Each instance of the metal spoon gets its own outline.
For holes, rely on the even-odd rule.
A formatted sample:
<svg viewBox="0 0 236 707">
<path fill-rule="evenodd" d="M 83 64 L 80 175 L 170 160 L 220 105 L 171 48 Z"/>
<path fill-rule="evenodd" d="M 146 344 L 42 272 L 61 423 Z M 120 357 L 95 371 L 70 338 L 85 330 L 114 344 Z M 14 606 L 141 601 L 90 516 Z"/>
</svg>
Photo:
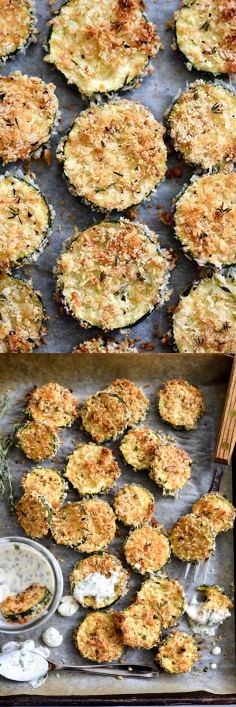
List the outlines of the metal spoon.
<svg viewBox="0 0 236 707">
<path fill-rule="evenodd" d="M 159 674 L 159 670 L 148 666 L 135 664 L 131 665 L 127 664 L 114 664 L 84 665 L 79 665 L 57 664 L 48 661 L 48 670 L 74 670 L 82 672 L 116 676 L 133 678 L 132 677 L 148 678 L 157 677 Z"/>
</svg>

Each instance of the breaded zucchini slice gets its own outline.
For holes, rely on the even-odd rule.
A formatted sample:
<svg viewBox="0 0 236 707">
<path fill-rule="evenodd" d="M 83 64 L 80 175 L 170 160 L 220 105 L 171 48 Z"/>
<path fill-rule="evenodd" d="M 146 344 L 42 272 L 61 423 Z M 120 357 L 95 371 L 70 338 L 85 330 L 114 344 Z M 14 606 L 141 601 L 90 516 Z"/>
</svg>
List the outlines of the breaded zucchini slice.
<svg viewBox="0 0 236 707">
<path fill-rule="evenodd" d="M 203 592 L 206 598 L 204 602 L 204 607 L 208 610 L 214 611 L 218 613 L 221 612 L 223 614 L 227 613 L 227 617 L 230 615 L 229 611 L 233 606 L 232 601 L 228 598 L 223 589 L 216 585 L 212 586 L 208 585 L 202 585 L 197 588 L 197 590 Z"/>
<path fill-rule="evenodd" d="M 68 458 L 65 475 L 70 482 L 78 491 L 82 496 L 87 495 L 105 492 L 110 490 L 121 473 L 118 465 L 114 458 L 113 452 L 109 449 L 91 442 L 85 445 L 80 444 Z"/>
<path fill-rule="evenodd" d="M 205 517 L 212 523 L 216 534 L 226 531 L 233 528 L 235 516 L 235 509 L 231 502 L 218 493 L 207 493 L 200 498 L 193 506 L 192 511 L 196 516 Z"/>
<path fill-rule="evenodd" d="M 133 426 L 144 420 L 149 406 L 149 401 L 140 387 L 136 385 L 131 381 L 126 379 L 115 379 L 111 384 L 108 389 L 109 391 L 113 392 L 122 398 L 126 404 L 128 408 L 130 417 L 129 418 L 129 425 Z"/>
<path fill-rule="evenodd" d="M 186 613 L 191 630 L 195 633 L 202 634 L 206 634 L 214 637 L 216 628 L 228 618 L 231 616 L 230 610 L 233 605 L 223 590 L 218 586 L 203 585 L 196 588 L 198 591 L 203 592 L 205 596 L 205 600 L 199 602 L 194 595 L 190 602 L 186 607 Z"/>
<path fill-rule="evenodd" d="M 134 468 L 134 470 L 141 470 L 150 469 L 155 454 L 161 443 L 159 437 L 150 429 L 145 427 L 141 427 L 130 431 L 124 437 L 120 446 L 120 449 L 126 462 Z"/>
<path fill-rule="evenodd" d="M 82 505 L 87 519 L 87 535 L 85 540 L 82 544 L 77 546 L 75 550 L 88 553 L 101 551 L 110 544 L 115 537 L 116 529 L 116 520 L 114 512 L 108 503 L 96 498 L 84 500 Z"/>
<path fill-rule="evenodd" d="M 100 554 L 95 554 L 83 559 L 75 565 L 70 577 L 71 591 L 75 599 L 84 607 L 90 607 L 94 609 L 99 609 L 110 605 L 126 594 L 128 590 L 129 573 L 123 567 L 119 559 L 105 552 Z"/>
<path fill-rule="evenodd" d="M 162 46 L 156 31 L 154 24 L 148 21 L 143 12 L 143 5 L 141 0 L 134 0 L 128 2 L 124 0 L 100 0 L 99 7 L 91 0 L 70 0 L 62 5 L 58 13 L 51 21 L 52 27 L 48 44 L 48 52 L 44 61 L 54 64 L 65 76 L 69 84 L 75 84 L 82 94 L 90 97 L 98 93 L 109 93 L 123 89 L 131 88 L 141 81 L 147 69 L 150 57 L 154 56 Z"/>
<path fill-rule="evenodd" d="M 26 46 L 35 36 L 35 17 L 33 9 L 33 3 L 29 0 L 5 0 L 1 3 L 0 10 L 0 61 L 4 62 L 19 50 L 24 50 Z"/>
<path fill-rule="evenodd" d="M 24 474 L 22 478 L 22 485 L 25 492 L 35 492 L 44 497 L 52 507 L 54 509 L 56 509 L 62 505 L 66 497 L 68 485 L 62 476 L 54 468 L 41 467 L 37 467 L 30 470 L 29 474 Z"/>
<path fill-rule="evenodd" d="M 167 153 L 163 139 L 164 129 L 162 125 L 156 121 L 149 109 L 138 103 L 126 100 L 120 100 L 99 105 L 92 105 L 78 116 L 69 132 L 59 143 L 57 154 L 59 161 L 62 162 L 65 177 L 75 194 L 81 197 L 98 209 L 109 211 L 113 209 L 121 211 L 133 205 L 138 204 L 150 194 L 164 177 L 166 169 L 166 161 Z"/>
<path fill-rule="evenodd" d="M 167 495 L 178 496 L 178 490 L 182 489 L 188 482 L 190 478 L 192 460 L 186 451 L 180 448 L 175 444 L 171 444 L 161 444 L 156 451 L 152 464 L 151 470 L 149 474 L 150 478 L 156 482 L 163 490 L 163 495 Z"/>
<path fill-rule="evenodd" d="M 58 102 L 54 92 L 55 88 L 54 83 L 47 84 L 38 77 L 27 76 L 16 70 L 15 72 L 7 76 L 0 76 L 0 154 L 3 164 L 17 161 L 18 159 L 27 160 L 49 140 L 54 124 L 58 108 Z"/>
<path fill-rule="evenodd" d="M 116 625 L 121 630 L 124 642 L 125 645 L 134 648 L 139 648 L 150 649 L 157 645 L 162 629 L 162 621 L 159 612 L 152 605 L 135 602 L 128 606 L 127 608 L 116 614 Z"/>
<path fill-rule="evenodd" d="M 173 338 L 179 352 L 184 353 L 236 353 L 236 311 L 235 307 L 236 295 L 236 288 L 235 269 L 231 268 L 226 272 L 222 271 L 216 273 L 210 278 L 204 279 L 194 284 L 189 293 L 181 297 L 173 315 Z"/>
<path fill-rule="evenodd" d="M 74 638 L 75 646 L 83 657 L 94 662 L 110 662 L 119 659 L 124 649 L 123 637 L 121 632 L 116 626 L 115 616 L 112 613 L 97 611 L 87 615 L 80 625 L 74 632 Z"/>
<path fill-rule="evenodd" d="M 14 267 L 20 267 L 22 264 L 35 261 L 40 254 L 47 242 L 52 220 L 52 213 L 44 197 L 36 186 L 24 179 L 10 175 L 0 177 L 0 269 L 7 271 Z"/>
<path fill-rule="evenodd" d="M 53 516 L 52 507 L 45 498 L 34 491 L 28 492 L 27 490 L 17 503 L 15 508 L 18 521 L 24 531 L 29 537 L 36 538 L 42 538 L 48 534 Z"/>
<path fill-rule="evenodd" d="M 48 383 L 41 387 L 35 386 L 31 392 L 27 395 L 26 402 L 29 413 L 35 422 L 42 422 L 56 429 L 62 427 L 71 426 L 76 419 L 78 418 L 79 414 L 78 408 L 79 404 L 79 400 L 73 395 L 71 391 L 57 383 Z"/>
<path fill-rule="evenodd" d="M 0 353 L 30 353 L 35 347 L 40 345 L 42 335 L 47 330 L 43 327 L 44 319 L 44 311 L 42 302 L 39 296 L 28 283 L 5 273 L 0 273 Z"/>
<path fill-rule="evenodd" d="M 190 671 L 198 658 L 198 651 L 196 642 L 193 637 L 186 633 L 179 631 L 173 631 L 159 645 L 158 652 L 155 659 L 164 670 L 170 673 L 186 673 Z"/>
<path fill-rule="evenodd" d="M 162 530 L 151 526 L 151 525 L 146 524 L 130 533 L 124 545 L 124 550 L 127 563 L 131 565 L 133 569 L 137 571 L 141 574 L 151 573 L 156 572 L 164 566 L 170 557 L 170 547 L 168 539 L 164 534 Z"/>
<path fill-rule="evenodd" d="M 35 421 L 28 421 L 22 428 L 18 429 L 16 436 L 18 444 L 27 457 L 35 461 L 42 461 L 53 457 L 57 452 L 61 443 L 59 437 L 52 428 L 47 425 L 34 422 Z"/>
<path fill-rule="evenodd" d="M 121 521 L 124 525 L 136 527 L 151 519 L 154 509 L 154 497 L 149 491 L 140 485 L 136 484 L 126 484 L 118 490 L 115 496 L 113 506 L 116 515 L 119 521 Z"/>
<path fill-rule="evenodd" d="M 89 520 L 84 507 L 81 502 L 73 503 L 69 503 L 63 507 L 58 509 L 56 514 L 54 515 L 51 527 L 52 536 L 57 544 L 64 545 L 75 548 L 79 542 L 82 547 L 88 535 Z"/>
<path fill-rule="evenodd" d="M 188 562 L 198 562 L 209 557 L 214 552 L 215 546 L 215 532 L 212 523 L 205 517 L 199 517 L 193 513 L 191 513 L 184 516 L 181 516 L 169 532 L 169 540 L 173 554 L 181 560 Z"/>
<path fill-rule="evenodd" d="M 81 416 L 83 429 L 99 444 L 110 440 L 115 440 L 123 433 L 129 422 L 129 412 L 126 404 L 122 398 L 115 394 L 105 390 L 90 396 L 85 402 L 81 410 Z"/>
<path fill-rule="evenodd" d="M 206 83 L 202 80 L 198 80 L 189 86 L 177 99 L 170 110 L 167 120 L 170 134 L 175 150 L 179 152 L 187 163 L 199 166 L 206 171 L 214 168 L 228 170 L 232 169 L 236 156 L 235 131 L 236 94 L 225 85 L 213 83 Z"/>
<path fill-rule="evenodd" d="M 226 173 L 208 174 L 193 180 L 185 190 L 177 199 L 175 207 L 175 232 L 183 247 L 185 252 L 197 261 L 200 266 L 209 265 L 219 268 L 225 265 L 235 264 L 236 258 L 236 172 Z"/>
<path fill-rule="evenodd" d="M 8 597 L 0 603 L 0 611 L 5 619 L 10 623 L 17 623 L 22 624 L 31 620 L 31 618 L 41 613 L 47 606 L 51 600 L 52 596 L 47 587 L 33 584 L 24 591 L 18 594 L 12 595 Z"/>
<path fill-rule="evenodd" d="M 106 331 L 133 325 L 144 316 L 149 314 L 155 306 L 163 304 L 167 291 L 169 272 L 172 266 L 170 254 L 159 246 L 156 235 L 143 224 L 135 223 L 123 219 L 115 222 L 102 222 L 80 233 L 75 232 L 75 237 L 57 262 L 57 295 L 68 312 L 76 319 L 87 326 L 96 326 Z M 128 387 L 124 384 L 121 389 L 128 395 Z M 139 408 L 141 405 L 141 394 L 139 394 Z"/>
<path fill-rule="evenodd" d="M 183 587 L 177 579 L 170 579 L 163 573 L 161 573 L 157 576 L 153 576 L 142 584 L 141 588 L 136 597 L 136 602 L 142 603 L 146 606 L 150 605 L 158 611 L 161 617 L 164 629 L 174 626 L 184 611 L 185 605 L 185 596 Z"/>
<path fill-rule="evenodd" d="M 175 14 L 175 29 L 177 46 L 186 58 L 191 68 L 193 67 L 199 71 L 210 72 L 214 74 L 230 74 L 236 72 L 235 35 L 235 26 L 236 12 L 234 0 L 226 0 L 222 3 L 217 0 L 198 0 L 196 3 L 191 0 L 183 0 L 181 7 Z"/>
<path fill-rule="evenodd" d="M 191 385 L 188 381 L 180 379 L 172 379 L 174 380 L 167 381 L 160 389 L 158 393 L 158 411 L 162 420 L 176 428 L 184 428 L 188 430 L 194 429 L 197 427 L 198 421 L 205 411 L 203 396 L 198 387 Z"/>
</svg>

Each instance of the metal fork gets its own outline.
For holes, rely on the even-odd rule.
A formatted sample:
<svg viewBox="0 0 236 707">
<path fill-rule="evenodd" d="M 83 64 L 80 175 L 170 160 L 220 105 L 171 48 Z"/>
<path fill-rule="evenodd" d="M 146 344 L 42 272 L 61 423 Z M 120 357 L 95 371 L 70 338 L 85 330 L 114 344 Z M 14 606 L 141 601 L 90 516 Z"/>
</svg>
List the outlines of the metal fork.
<svg viewBox="0 0 236 707">
<path fill-rule="evenodd" d="M 226 466 L 230 463 L 236 441 L 236 356 L 234 356 L 232 364 L 231 372 L 223 411 L 214 455 L 214 462 L 218 464 L 214 469 L 213 478 L 208 493 L 212 493 L 219 492 L 221 482 Z M 191 566 L 193 563 L 195 567 L 194 576 L 194 582 L 197 578 L 201 563 L 195 563 L 187 562 L 184 578 L 187 578 Z M 205 584 L 209 568 L 210 560 L 211 555 L 204 561 L 203 578 L 203 583 Z"/>
</svg>

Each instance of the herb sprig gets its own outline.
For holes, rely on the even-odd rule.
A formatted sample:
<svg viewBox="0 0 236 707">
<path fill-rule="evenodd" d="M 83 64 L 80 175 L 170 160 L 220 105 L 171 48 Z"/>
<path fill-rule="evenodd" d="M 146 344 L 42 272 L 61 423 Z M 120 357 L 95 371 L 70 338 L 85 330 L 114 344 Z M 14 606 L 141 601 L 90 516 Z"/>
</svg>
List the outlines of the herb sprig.
<svg viewBox="0 0 236 707">
<path fill-rule="evenodd" d="M 14 431 L 12 435 L 5 438 L 0 433 L 0 500 L 4 497 L 8 489 L 8 499 L 9 509 L 12 513 L 15 509 L 14 496 L 13 481 L 9 465 L 8 455 L 10 448 L 14 445 L 15 437 L 17 431 L 20 426 L 21 421 L 13 426 Z M 0 404 L 0 419 L 2 418 L 7 408 L 9 400 L 9 395 L 5 394 Z"/>
</svg>

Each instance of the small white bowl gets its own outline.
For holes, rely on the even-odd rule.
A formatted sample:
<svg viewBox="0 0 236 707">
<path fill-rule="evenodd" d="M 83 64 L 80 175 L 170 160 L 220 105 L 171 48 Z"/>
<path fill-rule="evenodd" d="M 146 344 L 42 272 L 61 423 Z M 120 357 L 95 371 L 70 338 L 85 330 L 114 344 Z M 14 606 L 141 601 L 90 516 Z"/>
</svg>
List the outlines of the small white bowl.
<svg viewBox="0 0 236 707">
<path fill-rule="evenodd" d="M 1 552 L 5 546 L 10 548 L 12 544 L 14 544 L 29 552 L 40 556 L 44 560 L 45 568 L 47 568 L 51 575 L 54 588 L 52 592 L 52 597 L 47 607 L 34 617 L 25 623 L 21 624 L 17 623 L 18 622 L 10 624 L 0 616 L 0 632 L 8 634 L 12 633 L 17 634 L 31 630 L 43 625 L 55 612 L 61 600 L 63 592 L 63 577 L 60 566 L 58 562 L 50 551 L 42 545 L 28 538 L 13 536 L 9 537 L 4 537 L 0 539 L 0 560 L 1 558 Z M 0 582 L 4 581 L 4 574 L 2 568 L 1 571 Z"/>
</svg>

